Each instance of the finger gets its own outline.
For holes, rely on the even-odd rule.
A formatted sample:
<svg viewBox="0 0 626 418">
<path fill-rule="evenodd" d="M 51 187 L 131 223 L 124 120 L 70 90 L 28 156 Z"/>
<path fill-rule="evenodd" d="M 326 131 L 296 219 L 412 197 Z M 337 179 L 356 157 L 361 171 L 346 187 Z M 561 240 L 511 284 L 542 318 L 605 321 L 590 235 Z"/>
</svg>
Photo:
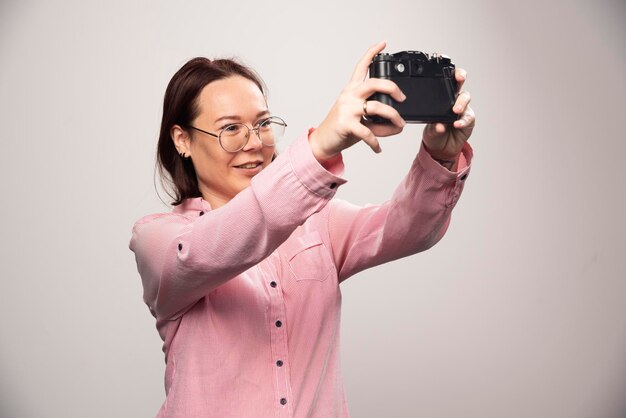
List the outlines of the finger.
<svg viewBox="0 0 626 418">
<path fill-rule="evenodd" d="M 461 91 L 457 97 L 455 104 L 453 108 L 453 112 L 457 114 L 463 114 L 464 112 L 471 100 L 471 96 L 469 92 L 467 91 Z"/>
<path fill-rule="evenodd" d="M 455 71 L 455 78 L 457 82 L 458 89 L 459 93 L 462 89 L 463 85 L 467 78 L 467 71 L 461 68 L 456 68 Z"/>
<path fill-rule="evenodd" d="M 382 150 L 378 140 L 369 128 L 362 124 L 358 124 L 353 131 L 355 136 L 362 139 L 362 141 L 366 143 L 375 153 L 380 153 Z"/>
<path fill-rule="evenodd" d="M 397 84 L 390 80 L 374 78 L 370 78 L 365 82 L 360 84 L 355 93 L 362 98 L 366 99 L 375 93 L 384 93 L 389 95 L 398 102 L 402 102 L 407 98 L 404 94 L 397 85 Z"/>
<path fill-rule="evenodd" d="M 396 135 L 402 132 L 403 128 L 392 124 L 388 124 L 374 123 L 371 121 L 366 121 L 368 122 L 363 122 L 372 132 L 377 138 L 386 137 Z"/>
<path fill-rule="evenodd" d="M 443 123 L 435 122 L 436 123 L 431 123 L 427 124 L 424 131 L 432 135 L 439 135 L 445 133 L 446 129 L 446 127 Z"/>
<path fill-rule="evenodd" d="M 382 41 L 370 47 L 365 54 L 358 63 L 355 69 L 351 78 L 351 83 L 358 82 L 362 82 L 365 78 L 367 74 L 370 64 L 375 56 L 380 52 L 386 47 L 386 41 Z"/>
<path fill-rule="evenodd" d="M 453 124 L 454 127 L 457 128 L 473 127 L 475 123 L 475 114 L 473 110 L 468 106 L 466 110 L 462 116 L 456 121 Z"/>
<path fill-rule="evenodd" d="M 430 123 L 425 126 L 423 134 L 426 136 L 433 137 L 438 137 L 442 135 L 446 132 L 446 127 L 443 123 L 433 122 L 435 123 Z"/>
<path fill-rule="evenodd" d="M 406 124 L 406 123 L 401 116 L 397 110 L 390 106 L 385 104 L 378 101 L 370 100 L 372 101 L 367 101 L 367 116 L 377 115 L 392 122 L 392 124 L 398 127 L 403 128 Z"/>
</svg>

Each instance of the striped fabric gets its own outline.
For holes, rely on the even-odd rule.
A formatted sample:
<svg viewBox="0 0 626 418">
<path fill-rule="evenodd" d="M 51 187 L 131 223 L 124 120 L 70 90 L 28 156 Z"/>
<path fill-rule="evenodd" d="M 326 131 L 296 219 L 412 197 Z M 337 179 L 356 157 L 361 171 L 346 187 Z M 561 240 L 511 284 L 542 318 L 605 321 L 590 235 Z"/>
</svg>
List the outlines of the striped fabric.
<svg viewBox="0 0 626 418">
<path fill-rule="evenodd" d="M 341 155 L 321 166 L 313 156 L 305 132 L 270 165 L 252 179 L 251 185 L 224 206 L 214 210 L 202 198 L 188 199 L 171 212 L 144 217 L 135 224 L 130 243 L 144 287 L 144 300 L 156 320 L 166 359 L 165 387 L 166 397 L 157 417 L 234 417 L 349 417 L 341 374 L 339 345 L 341 294 L 339 284 L 352 275 L 367 268 L 428 249 L 442 237 L 448 227 L 451 212 L 460 196 L 472 157 L 471 146 L 465 145 L 457 172 L 451 172 L 434 161 L 422 146 L 404 181 L 397 187 L 391 200 L 384 204 L 361 207 L 333 198 L 338 188 L 345 183 Z"/>
</svg>

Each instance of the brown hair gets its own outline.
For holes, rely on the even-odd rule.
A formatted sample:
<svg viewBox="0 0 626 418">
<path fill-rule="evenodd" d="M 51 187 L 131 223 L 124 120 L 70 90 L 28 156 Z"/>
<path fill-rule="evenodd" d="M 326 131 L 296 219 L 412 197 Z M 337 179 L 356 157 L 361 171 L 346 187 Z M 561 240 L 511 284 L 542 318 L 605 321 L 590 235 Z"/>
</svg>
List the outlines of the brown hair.
<svg viewBox="0 0 626 418">
<path fill-rule="evenodd" d="M 254 82 L 259 88 L 264 96 L 266 90 L 263 82 L 255 71 L 231 59 L 223 59 L 211 60 L 206 58 L 198 57 L 190 60 L 186 63 L 174 74 L 167 87 L 164 98 L 162 119 L 157 149 L 157 168 L 162 185 L 168 195 L 173 199 L 172 205 L 177 205 L 187 198 L 196 197 L 201 197 L 195 170 L 191 159 L 182 159 L 175 147 L 170 135 L 171 128 L 175 125 L 179 125 L 184 128 L 189 126 L 198 115 L 200 110 L 197 99 L 204 87 L 214 81 L 237 75 L 244 77 Z"/>
</svg>

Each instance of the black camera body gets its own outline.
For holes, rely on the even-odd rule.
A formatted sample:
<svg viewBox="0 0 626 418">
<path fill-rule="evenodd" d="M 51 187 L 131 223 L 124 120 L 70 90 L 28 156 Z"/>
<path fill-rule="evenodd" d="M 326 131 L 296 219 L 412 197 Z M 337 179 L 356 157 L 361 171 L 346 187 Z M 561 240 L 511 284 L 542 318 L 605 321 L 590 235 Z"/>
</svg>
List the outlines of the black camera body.
<svg viewBox="0 0 626 418">
<path fill-rule="evenodd" d="M 376 100 L 394 107 L 407 123 L 429 123 L 433 122 L 452 123 L 460 116 L 452 112 L 452 108 L 456 100 L 458 87 L 455 77 L 455 67 L 449 58 L 434 54 L 429 55 L 418 51 L 402 51 L 394 54 L 380 53 L 374 58 L 369 68 L 370 78 L 377 78 L 393 80 L 407 97 L 404 102 L 397 102 L 388 94 L 377 93 L 371 96 L 368 100 Z M 374 115 L 367 118 L 377 123 L 391 123 L 387 120 Z"/>
</svg>

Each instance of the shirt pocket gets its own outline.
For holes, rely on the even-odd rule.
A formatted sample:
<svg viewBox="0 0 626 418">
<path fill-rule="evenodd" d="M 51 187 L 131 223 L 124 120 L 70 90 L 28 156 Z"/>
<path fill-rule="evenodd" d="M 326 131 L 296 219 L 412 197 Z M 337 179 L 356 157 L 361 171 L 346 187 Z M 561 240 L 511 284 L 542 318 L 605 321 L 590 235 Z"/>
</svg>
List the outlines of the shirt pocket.
<svg viewBox="0 0 626 418">
<path fill-rule="evenodd" d="M 307 281 L 311 280 L 321 282 L 326 280 L 332 273 L 335 269 L 333 261 L 330 252 L 324 244 L 318 232 L 314 231 L 298 237 L 294 246 L 290 248 L 289 254 L 287 258 L 289 267 L 293 276 L 298 281 Z"/>
</svg>

